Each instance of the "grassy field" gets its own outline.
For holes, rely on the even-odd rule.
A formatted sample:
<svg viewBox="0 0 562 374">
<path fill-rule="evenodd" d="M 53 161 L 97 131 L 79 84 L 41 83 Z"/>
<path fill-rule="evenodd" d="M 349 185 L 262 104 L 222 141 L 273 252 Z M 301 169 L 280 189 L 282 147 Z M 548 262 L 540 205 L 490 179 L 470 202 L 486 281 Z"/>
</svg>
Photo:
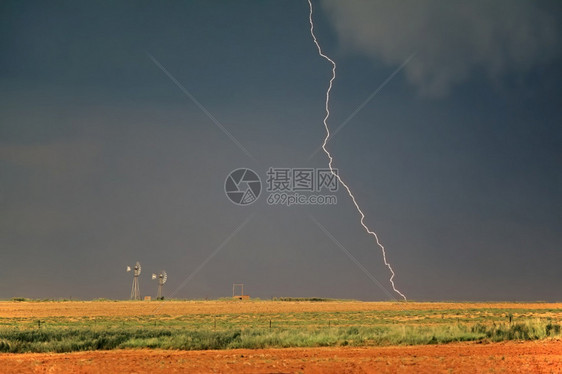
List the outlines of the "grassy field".
<svg viewBox="0 0 562 374">
<path fill-rule="evenodd" d="M 561 337 L 562 304 L 456 303 L 367 303 L 350 301 L 292 300 L 286 301 L 213 301 L 113 302 L 109 301 L 89 302 L 0 302 L 0 352 L 64 352 L 129 348 L 151 348 L 193 350 L 245 348 L 350 346 L 374 346 L 436 344 L 466 341 L 481 341 L 530 340 Z"/>
</svg>

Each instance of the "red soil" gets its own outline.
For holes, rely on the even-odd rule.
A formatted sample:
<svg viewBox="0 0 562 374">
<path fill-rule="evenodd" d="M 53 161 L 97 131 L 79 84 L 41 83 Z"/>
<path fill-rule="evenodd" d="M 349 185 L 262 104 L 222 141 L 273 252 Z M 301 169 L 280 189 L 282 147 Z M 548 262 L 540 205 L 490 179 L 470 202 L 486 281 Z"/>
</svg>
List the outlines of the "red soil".
<svg viewBox="0 0 562 374">
<path fill-rule="evenodd" d="M 562 373 L 562 341 L 558 340 L 535 342 L 514 342 L 487 344 L 472 343 L 424 346 L 367 347 L 264 349 L 258 350 L 191 351 L 135 350 L 99 351 L 62 354 L 0 354 L 0 373 L 30 372 L 43 373 L 76 373 L 157 372 L 221 373 L 225 372 L 244 373 L 488 373 Z"/>
</svg>

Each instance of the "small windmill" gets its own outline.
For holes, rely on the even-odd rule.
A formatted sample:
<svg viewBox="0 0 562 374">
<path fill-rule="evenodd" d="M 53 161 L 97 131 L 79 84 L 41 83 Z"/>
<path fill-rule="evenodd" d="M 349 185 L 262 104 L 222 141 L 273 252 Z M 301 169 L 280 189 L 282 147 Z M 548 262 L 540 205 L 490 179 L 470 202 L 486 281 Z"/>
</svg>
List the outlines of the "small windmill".
<svg viewBox="0 0 562 374">
<path fill-rule="evenodd" d="M 133 269 L 129 266 L 127 266 L 126 271 L 129 272 L 134 269 L 133 276 L 133 280 L 131 292 L 130 297 L 131 300 L 140 300 L 141 298 L 138 278 L 141 273 L 141 266 L 139 262 L 137 261 Z"/>
<path fill-rule="evenodd" d="M 162 288 L 165 283 L 166 283 L 167 279 L 167 274 L 165 270 L 162 270 L 159 275 L 154 273 L 152 274 L 152 278 L 153 280 L 158 279 L 158 285 L 157 300 L 163 300 L 162 292 Z"/>
</svg>

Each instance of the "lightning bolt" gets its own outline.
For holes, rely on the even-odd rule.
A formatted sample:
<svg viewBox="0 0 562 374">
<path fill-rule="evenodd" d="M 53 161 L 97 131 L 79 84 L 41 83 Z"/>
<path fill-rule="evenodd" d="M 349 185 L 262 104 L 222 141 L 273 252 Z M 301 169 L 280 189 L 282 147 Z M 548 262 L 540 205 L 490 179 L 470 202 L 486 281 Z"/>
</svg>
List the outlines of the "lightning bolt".
<svg viewBox="0 0 562 374">
<path fill-rule="evenodd" d="M 321 147 L 329 159 L 329 168 L 331 172 L 337 179 L 341 185 L 343 185 L 361 217 L 360 222 L 366 232 L 374 237 L 377 245 L 379 246 L 382 252 L 384 263 L 391 273 L 390 282 L 394 291 L 402 297 L 406 301 L 406 296 L 396 288 L 394 281 L 395 273 L 387 259 L 385 247 L 380 242 L 378 235 L 373 231 L 364 223 L 365 215 L 356 200 L 356 199 L 348 185 L 343 181 L 339 174 L 335 173 L 332 165 L 333 163 L 333 158 L 329 151 L 327 150 L 326 145 L 331 134 L 327 121 L 330 116 L 329 104 L 330 100 L 330 95 L 336 75 L 336 63 L 329 57 L 323 53 L 320 45 L 314 33 L 313 8 L 311 0 L 308 1 L 310 12 L 309 11 L 310 32 L 314 42 L 318 50 L 318 54 L 332 64 L 332 74 L 326 94 L 325 107 L 326 114 L 323 121 L 326 132 L 326 136 Z"/>
</svg>

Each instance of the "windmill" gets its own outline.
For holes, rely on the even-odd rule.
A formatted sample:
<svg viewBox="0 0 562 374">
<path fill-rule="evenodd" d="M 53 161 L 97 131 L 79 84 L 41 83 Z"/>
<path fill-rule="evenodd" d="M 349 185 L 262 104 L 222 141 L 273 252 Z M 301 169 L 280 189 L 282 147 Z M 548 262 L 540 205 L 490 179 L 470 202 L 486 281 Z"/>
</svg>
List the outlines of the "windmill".
<svg viewBox="0 0 562 374">
<path fill-rule="evenodd" d="M 158 285 L 157 300 L 163 300 L 162 292 L 162 288 L 165 283 L 166 283 L 167 279 L 167 274 L 165 270 L 162 270 L 158 275 L 154 273 L 152 274 L 152 278 L 153 280 L 158 279 Z"/>
<path fill-rule="evenodd" d="M 139 262 L 137 261 L 133 269 L 128 265 L 126 269 L 127 272 L 131 272 L 131 270 L 133 270 L 133 280 L 131 292 L 130 297 L 131 300 L 139 300 L 141 299 L 138 278 L 141 273 L 141 266 Z"/>
</svg>

